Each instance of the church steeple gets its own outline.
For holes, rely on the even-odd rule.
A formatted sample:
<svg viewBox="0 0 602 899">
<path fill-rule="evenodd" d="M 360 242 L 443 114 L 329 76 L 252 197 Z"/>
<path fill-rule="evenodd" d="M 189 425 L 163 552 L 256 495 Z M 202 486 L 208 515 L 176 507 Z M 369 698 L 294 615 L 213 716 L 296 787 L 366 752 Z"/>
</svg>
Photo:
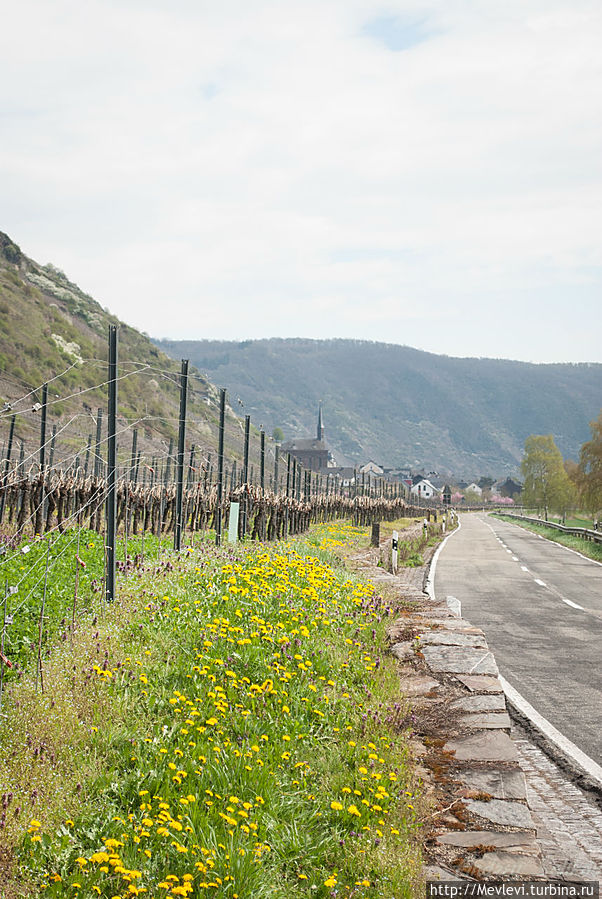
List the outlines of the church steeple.
<svg viewBox="0 0 602 899">
<path fill-rule="evenodd" d="M 323 442 L 324 436 L 324 429 L 322 415 L 322 404 L 320 401 L 319 407 L 317 429 L 317 439 Z"/>
</svg>

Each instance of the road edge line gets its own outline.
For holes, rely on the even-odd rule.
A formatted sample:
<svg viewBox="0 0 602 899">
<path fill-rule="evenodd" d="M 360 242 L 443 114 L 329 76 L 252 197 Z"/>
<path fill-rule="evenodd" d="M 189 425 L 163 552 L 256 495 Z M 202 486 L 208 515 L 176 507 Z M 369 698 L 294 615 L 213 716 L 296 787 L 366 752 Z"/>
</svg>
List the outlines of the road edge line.
<svg viewBox="0 0 602 899">
<path fill-rule="evenodd" d="M 429 564 L 427 574 L 424 585 L 424 591 L 432 601 L 435 601 L 434 580 L 437 561 L 440 554 L 448 540 L 461 529 L 461 524 L 459 516 L 457 518 L 457 527 L 449 533 L 437 548 Z"/>
<path fill-rule="evenodd" d="M 524 718 L 534 730 L 540 735 L 545 745 L 553 747 L 553 755 L 560 755 L 569 767 L 586 778 L 586 786 L 594 785 L 598 790 L 602 790 L 602 767 L 560 732 L 529 703 L 500 673 L 499 679 L 505 694 L 507 702 L 518 714 L 519 719 Z"/>
</svg>

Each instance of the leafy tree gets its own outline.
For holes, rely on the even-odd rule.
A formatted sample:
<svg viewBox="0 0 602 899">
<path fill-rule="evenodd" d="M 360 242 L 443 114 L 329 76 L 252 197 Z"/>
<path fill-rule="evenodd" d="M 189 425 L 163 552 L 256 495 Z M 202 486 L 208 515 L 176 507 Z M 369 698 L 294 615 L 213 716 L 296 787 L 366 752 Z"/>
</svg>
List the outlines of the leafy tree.
<svg viewBox="0 0 602 899">
<path fill-rule="evenodd" d="M 564 462 L 564 467 L 567 475 L 574 486 L 578 493 L 581 493 L 581 471 L 578 464 L 573 459 L 566 459 Z"/>
<path fill-rule="evenodd" d="M 597 418 L 590 423 L 592 439 L 581 446 L 579 465 L 575 473 L 575 478 L 586 506 L 592 513 L 602 509 L 602 409 Z"/>
<path fill-rule="evenodd" d="M 284 433 L 280 427 L 276 427 L 273 429 L 272 436 L 273 440 L 277 443 L 282 443 L 284 439 Z"/>
<path fill-rule="evenodd" d="M 524 479 L 523 498 L 525 505 L 535 507 L 539 510 L 543 509 L 546 520 L 550 509 L 564 513 L 573 501 L 575 492 L 564 467 L 562 456 L 555 443 L 552 435 L 532 435 L 527 438 L 521 468 Z"/>
</svg>

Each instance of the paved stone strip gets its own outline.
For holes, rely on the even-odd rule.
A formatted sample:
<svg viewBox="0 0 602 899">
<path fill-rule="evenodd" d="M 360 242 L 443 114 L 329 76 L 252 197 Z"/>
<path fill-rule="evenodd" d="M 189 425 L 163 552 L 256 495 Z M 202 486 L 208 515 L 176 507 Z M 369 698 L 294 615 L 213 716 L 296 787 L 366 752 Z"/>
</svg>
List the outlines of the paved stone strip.
<svg viewBox="0 0 602 899">
<path fill-rule="evenodd" d="M 402 664 L 402 689 L 413 698 L 418 713 L 440 706 L 442 721 L 441 732 L 448 737 L 442 748 L 445 757 L 450 759 L 449 782 L 457 797 L 448 811 L 464 829 L 460 833 L 448 827 L 434 834 L 437 866 L 427 869 L 427 877 L 469 877 L 481 880 L 511 880 L 538 879 L 544 876 L 539 845 L 535 838 L 535 824 L 528 805 L 525 778 L 519 766 L 517 749 L 509 735 L 511 725 L 496 665 L 482 632 L 463 619 L 454 616 L 447 606 L 437 603 L 416 612 L 411 621 L 416 638 L 395 643 L 391 650 Z"/>
<path fill-rule="evenodd" d="M 423 577 L 419 569 L 400 571 L 397 577 L 373 566 L 365 555 L 362 560 L 371 579 L 393 587 L 400 598 L 416 602 L 416 612 L 407 613 L 393 625 L 392 634 L 413 631 L 418 639 L 398 641 L 391 649 L 400 661 L 402 693 L 411 698 L 416 709 L 441 709 L 449 719 L 449 734 L 442 751 L 452 760 L 451 778 L 465 794 L 461 803 L 463 825 L 441 826 L 434 836 L 435 852 L 424 874 L 429 879 L 454 880 L 558 880 L 568 882 L 602 880 L 602 813 L 524 733 L 511 729 L 497 668 L 482 631 L 451 612 L 446 603 L 425 603 L 418 581 Z"/>
<path fill-rule="evenodd" d="M 586 794 L 571 782 L 557 765 L 519 730 L 514 733 L 514 743 L 517 748 L 520 765 L 526 777 L 528 802 L 537 828 L 537 837 L 542 849 L 544 873 L 551 879 L 602 881 L 602 813 Z"/>
</svg>

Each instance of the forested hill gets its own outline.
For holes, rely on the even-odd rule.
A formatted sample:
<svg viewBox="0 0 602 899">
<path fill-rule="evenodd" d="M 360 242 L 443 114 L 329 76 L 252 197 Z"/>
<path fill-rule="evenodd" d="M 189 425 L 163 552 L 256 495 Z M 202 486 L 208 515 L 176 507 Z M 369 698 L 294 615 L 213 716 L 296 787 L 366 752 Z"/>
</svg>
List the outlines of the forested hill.
<svg viewBox="0 0 602 899">
<path fill-rule="evenodd" d="M 287 439 L 314 433 L 318 402 L 322 399 L 327 442 L 332 449 L 353 462 L 371 458 L 388 466 L 403 465 L 450 470 L 459 475 L 516 473 L 527 435 L 552 433 L 564 456 L 577 457 L 581 443 L 590 437 L 588 423 L 598 414 L 602 401 L 602 364 L 533 364 L 503 360 L 439 356 L 403 346 L 352 340 L 265 339 L 240 342 L 157 340 L 158 347 L 177 358 L 187 357 L 214 383 L 228 388 L 233 399 L 239 397 L 255 422 L 261 422 L 268 431 L 279 425 Z"/>
</svg>

